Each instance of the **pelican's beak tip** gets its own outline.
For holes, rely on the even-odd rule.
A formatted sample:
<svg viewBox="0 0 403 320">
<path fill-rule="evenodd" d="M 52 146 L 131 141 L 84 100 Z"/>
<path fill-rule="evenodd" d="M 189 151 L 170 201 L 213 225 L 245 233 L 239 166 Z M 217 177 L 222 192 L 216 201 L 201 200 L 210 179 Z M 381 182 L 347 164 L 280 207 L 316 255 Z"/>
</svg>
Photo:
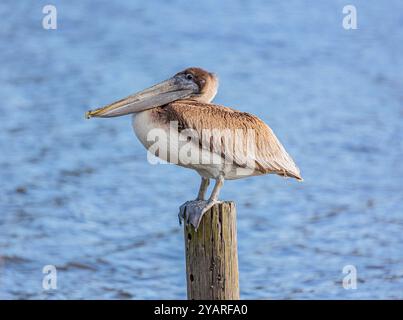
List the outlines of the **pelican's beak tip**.
<svg viewBox="0 0 403 320">
<path fill-rule="evenodd" d="M 93 113 L 91 111 L 87 111 L 85 114 L 85 118 L 88 119 L 89 119 L 93 116 L 91 114 Z"/>
</svg>

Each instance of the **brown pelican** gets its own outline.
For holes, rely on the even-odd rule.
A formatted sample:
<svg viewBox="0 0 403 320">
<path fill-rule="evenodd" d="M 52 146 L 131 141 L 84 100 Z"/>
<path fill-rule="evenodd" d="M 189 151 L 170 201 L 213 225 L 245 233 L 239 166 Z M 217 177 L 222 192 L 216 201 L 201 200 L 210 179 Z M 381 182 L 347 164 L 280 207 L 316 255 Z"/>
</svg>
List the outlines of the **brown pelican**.
<svg viewBox="0 0 403 320">
<path fill-rule="evenodd" d="M 217 92 L 218 80 L 214 74 L 199 68 L 188 68 L 169 79 L 151 87 L 101 108 L 87 112 L 85 117 L 113 117 L 133 114 L 133 126 L 135 134 L 144 146 L 156 156 L 168 162 L 196 170 L 201 175 L 201 185 L 196 200 L 184 203 L 180 208 L 179 217 L 197 228 L 204 213 L 218 202 L 218 195 L 225 179 L 235 179 L 271 173 L 286 177 L 290 177 L 302 181 L 300 171 L 268 125 L 254 115 L 211 103 Z M 205 195 L 210 179 L 215 179 L 215 185 L 209 199 L 205 201 Z M 157 130 L 159 141 L 159 148 L 155 149 L 155 141 L 150 141 L 150 132 Z"/>
</svg>

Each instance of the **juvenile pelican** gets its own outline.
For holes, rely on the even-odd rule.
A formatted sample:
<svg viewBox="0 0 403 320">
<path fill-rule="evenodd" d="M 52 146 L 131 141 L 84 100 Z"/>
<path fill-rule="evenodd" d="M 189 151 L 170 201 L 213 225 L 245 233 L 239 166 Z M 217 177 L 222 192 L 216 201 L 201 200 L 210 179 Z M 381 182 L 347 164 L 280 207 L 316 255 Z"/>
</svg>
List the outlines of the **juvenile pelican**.
<svg viewBox="0 0 403 320">
<path fill-rule="evenodd" d="M 135 134 L 148 151 L 154 148 L 154 141 L 150 141 L 149 133 L 155 129 L 159 129 L 159 149 L 151 152 L 164 160 L 185 167 L 196 170 L 201 177 L 201 185 L 196 200 L 184 203 L 180 208 L 179 217 L 197 228 L 204 213 L 218 202 L 218 195 L 225 179 L 235 179 L 271 173 L 293 178 L 302 181 L 300 171 L 268 125 L 254 115 L 211 103 L 217 92 L 218 80 L 215 75 L 199 68 L 188 68 L 163 82 L 106 106 L 86 113 L 87 118 L 96 117 L 113 117 L 133 114 L 133 126 Z M 210 179 L 215 179 L 216 183 L 208 200 L 204 200 Z M 180 152 L 186 147 L 186 158 Z M 176 134 L 180 139 L 171 139 Z M 210 133 L 205 136 L 204 131 Z M 247 144 L 252 141 L 252 145 Z"/>
</svg>

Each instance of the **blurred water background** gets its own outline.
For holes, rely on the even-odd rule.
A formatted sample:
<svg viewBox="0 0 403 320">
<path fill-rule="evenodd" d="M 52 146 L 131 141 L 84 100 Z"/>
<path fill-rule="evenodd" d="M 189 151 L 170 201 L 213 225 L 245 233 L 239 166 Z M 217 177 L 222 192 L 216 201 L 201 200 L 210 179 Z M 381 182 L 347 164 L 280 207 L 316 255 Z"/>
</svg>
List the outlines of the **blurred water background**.
<svg viewBox="0 0 403 320">
<path fill-rule="evenodd" d="M 215 102 L 258 115 L 270 125 L 300 167 L 305 181 L 301 183 L 270 176 L 226 182 L 221 199 L 235 200 L 237 204 L 241 297 L 247 299 L 299 299 L 403 298 L 403 4 L 400 0 L 376 1 L 353 0 L 358 16 L 358 30 L 345 30 L 342 26 L 344 1 L 123 1 L 51 1 L 58 11 L 58 30 L 42 29 L 43 7 L 48 1 L 2 0 L 0 6 L 0 299 L 186 299 L 183 234 L 177 220 L 178 205 L 196 196 L 199 180 L 197 173 L 170 165 L 151 166 L 147 161 L 145 150 L 131 130 L 131 117 L 85 120 L 84 113 L 90 107 L 100 106 L 158 82 L 189 66 L 199 66 L 218 73 L 221 83 Z M 58 271 L 58 290 L 42 290 L 42 267 L 55 264 Z M 342 286 L 344 265 L 354 265 L 359 273 L 357 290 L 345 290 Z"/>
</svg>

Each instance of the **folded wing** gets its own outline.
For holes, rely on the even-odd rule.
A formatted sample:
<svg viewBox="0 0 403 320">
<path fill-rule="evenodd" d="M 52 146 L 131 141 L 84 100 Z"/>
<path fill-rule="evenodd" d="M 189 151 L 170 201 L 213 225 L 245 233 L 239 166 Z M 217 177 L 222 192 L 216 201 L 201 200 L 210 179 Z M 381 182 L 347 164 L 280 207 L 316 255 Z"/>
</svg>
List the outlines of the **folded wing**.
<svg viewBox="0 0 403 320">
<path fill-rule="evenodd" d="M 202 103 L 190 100 L 181 100 L 171 103 L 164 107 L 164 113 L 168 121 L 178 121 L 179 130 L 191 129 L 199 135 L 198 140 L 201 148 L 206 149 L 219 155 L 227 161 L 231 161 L 241 167 L 255 170 L 262 174 L 272 173 L 287 177 L 292 177 L 298 180 L 302 180 L 299 169 L 286 151 L 269 126 L 257 117 L 248 113 L 238 111 L 227 107 L 211 104 Z"/>
</svg>

